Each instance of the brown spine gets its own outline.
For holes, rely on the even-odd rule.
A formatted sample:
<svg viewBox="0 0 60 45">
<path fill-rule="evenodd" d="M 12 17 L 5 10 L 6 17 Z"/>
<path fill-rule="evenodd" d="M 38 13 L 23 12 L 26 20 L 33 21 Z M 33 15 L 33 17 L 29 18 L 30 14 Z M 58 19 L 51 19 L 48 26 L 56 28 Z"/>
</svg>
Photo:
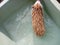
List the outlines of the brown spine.
<svg viewBox="0 0 60 45">
<path fill-rule="evenodd" d="M 40 4 L 38 3 L 32 6 L 32 23 L 34 31 L 36 34 L 36 35 L 40 36 L 44 35 L 45 31 L 44 23 L 43 16 L 42 8 Z"/>
</svg>

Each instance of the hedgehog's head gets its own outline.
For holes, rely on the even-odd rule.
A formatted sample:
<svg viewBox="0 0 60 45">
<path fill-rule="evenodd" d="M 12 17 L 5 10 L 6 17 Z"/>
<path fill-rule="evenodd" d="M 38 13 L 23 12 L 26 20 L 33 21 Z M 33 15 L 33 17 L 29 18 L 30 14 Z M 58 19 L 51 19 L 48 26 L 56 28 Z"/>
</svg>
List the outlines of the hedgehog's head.
<svg viewBox="0 0 60 45">
<path fill-rule="evenodd" d="M 40 2 L 41 1 L 36 1 L 34 5 L 32 7 L 33 9 L 37 9 L 42 8 L 42 6 Z"/>
</svg>

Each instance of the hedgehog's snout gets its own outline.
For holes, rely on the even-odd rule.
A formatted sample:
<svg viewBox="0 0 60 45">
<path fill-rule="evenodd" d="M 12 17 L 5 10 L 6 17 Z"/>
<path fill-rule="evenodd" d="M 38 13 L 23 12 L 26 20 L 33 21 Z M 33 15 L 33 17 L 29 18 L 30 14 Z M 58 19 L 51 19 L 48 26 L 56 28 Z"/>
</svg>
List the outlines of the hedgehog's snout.
<svg viewBox="0 0 60 45">
<path fill-rule="evenodd" d="M 37 10 L 41 9 L 41 5 L 40 7 L 39 3 L 36 4 L 31 7 L 36 10 Z"/>
</svg>

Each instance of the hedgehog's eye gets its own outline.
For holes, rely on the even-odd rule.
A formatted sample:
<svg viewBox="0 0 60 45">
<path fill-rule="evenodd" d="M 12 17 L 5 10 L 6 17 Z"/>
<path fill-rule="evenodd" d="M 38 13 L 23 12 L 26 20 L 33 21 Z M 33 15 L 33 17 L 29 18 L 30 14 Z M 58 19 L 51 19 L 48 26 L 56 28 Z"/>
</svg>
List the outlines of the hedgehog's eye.
<svg viewBox="0 0 60 45">
<path fill-rule="evenodd" d="M 31 7 L 34 8 L 34 6 Z"/>
</svg>

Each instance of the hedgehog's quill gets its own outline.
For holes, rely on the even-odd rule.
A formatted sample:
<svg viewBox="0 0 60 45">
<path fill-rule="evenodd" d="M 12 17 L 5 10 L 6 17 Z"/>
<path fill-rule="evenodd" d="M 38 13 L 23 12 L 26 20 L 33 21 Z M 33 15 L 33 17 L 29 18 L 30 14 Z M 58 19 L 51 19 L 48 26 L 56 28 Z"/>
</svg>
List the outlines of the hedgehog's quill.
<svg viewBox="0 0 60 45">
<path fill-rule="evenodd" d="M 33 6 L 32 7 L 32 24 L 34 31 L 36 34 L 36 35 L 41 36 L 43 36 L 45 32 L 45 28 L 44 24 L 43 13 L 42 8 L 43 10 L 41 2 L 38 0 L 37 0 Z"/>
</svg>

